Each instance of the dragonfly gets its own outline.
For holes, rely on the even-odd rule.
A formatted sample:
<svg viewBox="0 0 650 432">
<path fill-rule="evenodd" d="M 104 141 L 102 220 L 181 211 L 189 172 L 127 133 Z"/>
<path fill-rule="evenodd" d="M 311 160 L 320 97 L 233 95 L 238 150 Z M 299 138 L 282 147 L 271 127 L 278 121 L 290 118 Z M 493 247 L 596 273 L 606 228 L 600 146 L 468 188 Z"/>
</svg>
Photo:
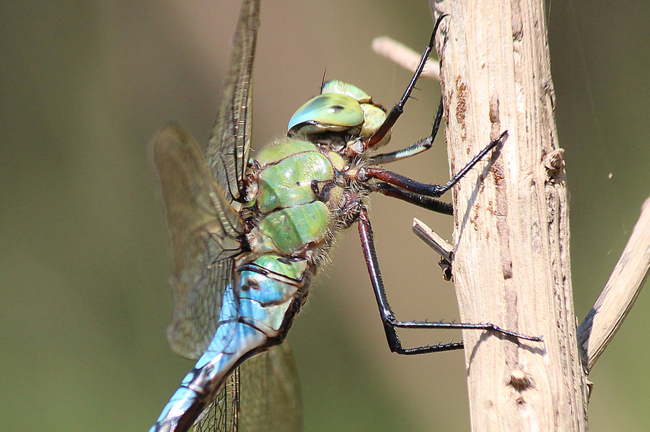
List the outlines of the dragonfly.
<svg viewBox="0 0 650 432">
<path fill-rule="evenodd" d="M 322 84 L 321 93 L 299 108 L 289 121 L 288 132 L 251 158 L 251 84 L 257 32 L 260 20 L 260 0 L 244 0 L 235 34 L 233 53 L 215 123 L 205 153 L 187 132 L 172 122 L 154 137 L 153 152 L 165 204 L 172 249 L 173 320 L 166 333 L 173 351 L 190 359 L 198 359 L 149 431 L 201 431 L 276 430 L 289 431 L 301 429 L 299 389 L 295 366 L 288 347 L 283 342 L 295 316 L 306 301 L 309 286 L 340 231 L 357 224 L 365 259 L 390 350 L 400 354 L 418 354 L 463 348 L 462 341 L 408 348 L 401 346 L 397 328 L 444 328 L 490 330 L 521 339 L 539 340 L 488 324 L 400 321 L 390 308 L 380 273 L 366 204 L 369 194 L 378 192 L 440 213 L 453 214 L 452 206 L 437 199 L 451 188 L 484 157 L 507 139 L 507 130 L 489 144 L 444 185 L 425 184 L 384 169 L 380 165 L 420 154 L 431 147 L 443 116 L 442 99 L 429 137 L 397 151 L 379 154 L 375 151 L 388 143 L 392 127 L 399 118 L 432 49 L 436 32 L 445 15 L 439 17 L 415 74 L 399 102 L 389 112 L 358 87 L 336 80 Z"/>
</svg>

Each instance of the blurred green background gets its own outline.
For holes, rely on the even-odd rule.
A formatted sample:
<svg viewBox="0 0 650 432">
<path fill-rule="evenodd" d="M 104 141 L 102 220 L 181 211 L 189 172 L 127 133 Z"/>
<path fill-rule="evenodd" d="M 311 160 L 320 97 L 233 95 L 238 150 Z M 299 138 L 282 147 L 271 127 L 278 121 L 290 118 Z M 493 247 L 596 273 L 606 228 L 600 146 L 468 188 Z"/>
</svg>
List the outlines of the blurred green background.
<svg viewBox="0 0 650 432">
<path fill-rule="evenodd" d="M 237 1 L 3 1 L 0 5 L 0 295 L 0 415 L 3 431 L 146 431 L 192 364 L 172 354 L 163 333 L 171 315 L 167 237 L 149 154 L 149 139 L 170 118 L 179 122 L 205 143 L 214 117 L 239 5 Z M 627 240 L 644 199 L 650 195 L 649 100 L 648 80 L 650 3 L 644 0 L 621 2 L 575 0 L 551 2 L 549 28 L 560 143 L 565 152 L 571 197 L 572 263 L 577 316 L 582 320 L 604 285 Z M 353 229 L 343 237 L 332 255 L 332 262 L 310 291 L 310 300 L 289 334 L 303 384 L 306 431 L 351 430 L 460 431 L 469 429 L 463 355 L 459 352 L 408 358 L 389 354 Z M 255 148 L 282 134 L 292 111 L 318 91 L 323 74 L 358 84 L 386 106 L 397 100 L 411 75 L 370 52 L 370 41 L 374 36 L 389 35 L 420 51 L 433 27 L 427 1 L 265 1 L 255 71 Z M 373 199 L 372 214 L 379 256 L 393 306 L 403 319 L 457 319 L 453 285 L 441 281 L 433 253 L 410 233 L 411 219 L 416 215 L 450 240 L 451 220 L 380 196 Z M 595 383 L 589 411 L 591 431 L 645 431 L 649 426 L 650 338 L 645 314 L 650 310 L 648 295 L 642 294 L 628 319 L 589 377 Z M 425 81 L 393 134 L 393 148 L 427 135 L 439 96 L 439 84 Z M 441 183 L 449 177 L 443 140 L 428 153 L 394 168 L 419 180 Z M 409 344 L 446 341 L 459 335 L 421 333 L 404 337 Z"/>
</svg>

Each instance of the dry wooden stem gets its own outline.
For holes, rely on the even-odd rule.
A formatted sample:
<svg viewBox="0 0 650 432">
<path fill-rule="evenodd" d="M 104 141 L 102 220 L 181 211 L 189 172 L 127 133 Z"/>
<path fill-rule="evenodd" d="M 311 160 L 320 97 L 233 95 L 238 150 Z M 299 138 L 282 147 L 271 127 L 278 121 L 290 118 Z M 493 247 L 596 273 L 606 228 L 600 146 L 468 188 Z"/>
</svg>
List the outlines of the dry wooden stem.
<svg viewBox="0 0 650 432">
<path fill-rule="evenodd" d="M 463 321 L 478 321 L 500 317 L 494 322 L 511 330 L 548 329 L 544 350 L 524 346 L 514 347 L 503 341 L 496 349 L 490 336 L 466 332 L 466 356 L 473 430 L 517 431 L 522 430 L 587 430 L 586 402 L 587 388 L 586 375 L 606 348 L 631 309 L 650 272 L 650 197 L 642 207 L 642 212 L 628 243 L 607 284 L 591 311 L 577 330 L 574 326 L 569 257 L 568 207 L 564 182 L 563 150 L 558 147 L 552 111 L 554 103 L 541 1 L 485 0 L 481 3 L 448 1 L 444 5 L 464 35 L 447 30 L 452 53 L 446 67 L 452 69 L 443 82 L 448 122 L 448 139 L 462 143 L 460 155 L 450 144 L 451 169 L 461 166 L 464 154 L 472 156 L 480 145 L 469 141 L 476 138 L 467 128 L 473 111 L 489 111 L 490 139 L 506 127 L 520 141 L 505 164 L 499 161 L 489 172 L 496 180 L 496 195 L 486 201 L 479 196 L 486 193 L 486 170 L 469 191 L 455 191 L 456 241 L 461 250 L 455 273 L 461 276 L 457 291 Z M 413 72 L 419 54 L 388 38 L 378 38 L 373 43 L 374 50 Z M 416 218 L 412 230 L 448 262 L 454 260 L 454 248 Z M 484 257 L 494 253 L 495 246 L 503 270 L 505 293 L 495 292 L 485 274 L 491 272 Z M 477 33 L 505 43 L 492 45 L 499 55 L 485 55 L 478 49 L 471 55 L 467 46 Z M 487 82 L 491 92 L 477 92 L 477 79 L 481 78 L 491 56 L 508 71 L 503 77 L 493 70 Z M 505 105 L 513 90 L 508 80 L 517 82 L 519 102 L 525 101 L 533 119 L 538 118 L 540 124 L 530 128 L 530 116 L 522 117 L 521 107 Z M 487 240 L 466 247 L 467 238 L 482 230 L 490 216 L 496 216 L 496 234 L 486 230 Z M 522 47 L 524 34 L 537 32 L 537 46 Z M 536 73 L 527 76 L 521 73 L 532 59 Z M 513 166 L 520 177 L 508 178 Z M 506 305 L 500 307 L 498 303 L 505 294 Z M 430 0 L 433 10 L 437 10 L 438 1 Z M 512 48 L 508 47 L 508 31 L 511 35 Z M 545 220 L 548 231 L 539 231 Z M 524 84 L 536 86 L 531 93 Z M 483 102 L 469 99 L 483 96 Z M 509 48 L 517 55 L 509 58 Z M 432 77 L 441 79 L 436 70 Z M 486 15 L 494 20 L 485 23 Z M 538 81 L 528 82 L 533 75 Z"/>
<path fill-rule="evenodd" d="M 462 322 L 490 322 L 509 330 L 534 336 L 544 335 L 544 343 L 528 343 L 485 332 L 463 331 L 472 431 L 585 431 L 587 427 L 587 384 L 578 349 L 570 268 L 568 202 L 565 177 L 553 114 L 554 99 L 543 0 L 446 0 L 432 3 L 437 15 L 447 13 L 437 40 L 446 113 L 448 149 L 452 174 L 458 171 L 489 142 L 507 130 L 510 138 L 489 160 L 479 163 L 453 190 L 455 224 L 453 273 Z"/>
</svg>

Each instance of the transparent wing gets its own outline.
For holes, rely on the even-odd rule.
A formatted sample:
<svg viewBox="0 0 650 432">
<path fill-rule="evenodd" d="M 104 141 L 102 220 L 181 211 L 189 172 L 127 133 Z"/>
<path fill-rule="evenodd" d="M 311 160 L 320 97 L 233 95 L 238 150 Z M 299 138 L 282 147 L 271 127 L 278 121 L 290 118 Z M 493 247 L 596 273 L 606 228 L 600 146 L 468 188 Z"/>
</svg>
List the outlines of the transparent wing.
<svg viewBox="0 0 650 432">
<path fill-rule="evenodd" d="M 239 426 L 240 400 L 240 369 L 236 368 L 217 392 L 214 400 L 197 423 L 193 426 L 193 432 L 240 432 Z"/>
<path fill-rule="evenodd" d="M 241 398 L 241 404 L 240 431 L 251 432 L 293 432 L 302 430 L 302 412 L 300 388 L 295 362 L 289 344 L 285 342 L 272 348 L 265 352 L 248 360 L 240 366 Z"/>
<path fill-rule="evenodd" d="M 233 277 L 233 257 L 239 253 L 241 248 L 240 237 L 244 231 L 243 223 L 212 178 L 200 148 L 187 132 L 175 124 L 170 124 L 154 138 L 154 159 L 162 188 L 172 248 L 172 270 L 171 283 L 173 290 L 173 320 L 167 331 L 168 338 L 173 351 L 185 357 L 196 359 L 205 351 L 216 330 L 221 304 L 222 292 Z"/>
<path fill-rule="evenodd" d="M 205 160 L 197 144 L 179 126 L 171 125 L 155 138 L 154 156 L 161 180 L 172 240 L 173 260 L 172 285 L 174 289 L 174 319 L 168 330 L 168 337 L 175 352 L 195 359 L 205 351 L 217 327 L 222 291 L 233 278 L 233 259 L 240 251 L 240 236 L 244 231 L 244 225 L 230 204 L 236 200 L 241 201 L 245 194 L 243 181 L 250 151 L 252 94 L 252 71 L 259 20 L 260 0 L 244 0 L 233 42 L 232 58 L 216 120 L 207 146 Z M 295 366 L 289 346 L 284 344 L 247 360 L 234 371 L 215 395 L 213 403 L 194 428 L 194 432 L 299 431 L 302 424 L 300 394 Z"/>
<path fill-rule="evenodd" d="M 220 390 L 215 400 L 203 418 L 194 428 L 194 432 L 297 432 L 302 430 L 302 409 L 299 383 L 292 353 L 288 344 L 284 343 L 245 361 L 231 375 L 226 384 Z"/>
<path fill-rule="evenodd" d="M 260 0 L 244 0 L 233 42 L 233 48 L 229 72 L 226 78 L 221 101 L 206 152 L 206 159 L 214 177 L 230 201 L 243 199 L 245 192 L 242 183 L 248 161 L 251 141 L 252 85 L 252 72 L 259 21 Z"/>
</svg>

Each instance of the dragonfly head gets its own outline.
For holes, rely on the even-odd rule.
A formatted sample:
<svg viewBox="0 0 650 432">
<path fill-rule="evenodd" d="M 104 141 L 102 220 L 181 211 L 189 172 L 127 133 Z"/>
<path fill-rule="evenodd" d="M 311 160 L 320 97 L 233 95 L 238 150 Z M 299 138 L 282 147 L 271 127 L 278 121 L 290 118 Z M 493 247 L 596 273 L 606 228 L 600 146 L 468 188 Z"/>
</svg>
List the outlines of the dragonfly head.
<svg viewBox="0 0 650 432">
<path fill-rule="evenodd" d="M 333 80 L 324 84 L 321 90 L 321 94 L 313 98 L 298 109 L 289 121 L 288 134 L 298 136 L 312 140 L 319 134 L 327 136 L 329 140 L 335 135 L 343 138 L 342 147 L 340 151 L 349 156 L 360 155 L 370 149 L 367 143 L 369 138 L 376 132 L 383 123 L 387 116 L 386 111 L 381 105 L 374 103 L 369 95 L 357 87 L 337 80 Z M 390 139 L 389 133 L 378 143 L 371 148 L 376 149 L 388 143 Z"/>
</svg>

